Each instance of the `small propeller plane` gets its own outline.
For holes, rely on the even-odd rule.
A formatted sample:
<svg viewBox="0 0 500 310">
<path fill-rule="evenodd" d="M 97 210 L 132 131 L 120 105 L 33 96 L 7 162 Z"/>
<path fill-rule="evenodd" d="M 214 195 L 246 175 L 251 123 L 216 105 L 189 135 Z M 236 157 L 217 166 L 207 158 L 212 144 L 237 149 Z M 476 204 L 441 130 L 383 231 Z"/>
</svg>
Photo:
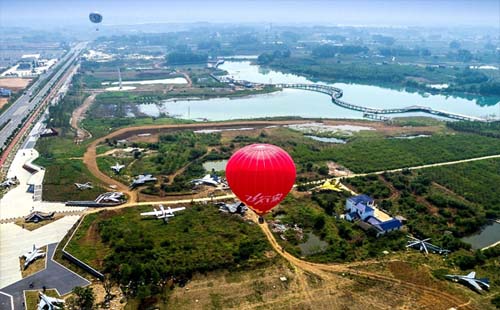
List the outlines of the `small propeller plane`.
<svg viewBox="0 0 500 310">
<path fill-rule="evenodd" d="M 36 248 L 35 244 L 33 244 L 33 249 L 30 251 L 29 251 L 21 256 L 25 258 L 25 261 L 23 267 L 25 269 L 33 262 L 37 259 L 40 258 L 45 257 L 45 253 L 41 251 L 42 250 Z"/>
<path fill-rule="evenodd" d="M 117 162 L 116 161 L 115 165 L 111 166 L 110 168 L 115 171 L 116 174 L 119 174 L 121 170 L 126 166 L 122 164 L 120 164 Z"/>
<path fill-rule="evenodd" d="M 74 183 L 77 188 L 77 189 L 82 190 L 88 189 L 92 189 L 93 187 L 91 183 L 92 182 L 88 182 L 84 183 Z"/>
<path fill-rule="evenodd" d="M 475 271 L 473 271 L 466 275 L 444 275 L 448 278 L 456 282 L 461 282 L 476 291 L 480 293 L 484 289 L 489 290 L 490 284 L 489 285 L 489 280 L 488 278 L 476 279 L 476 275 Z"/>
<path fill-rule="evenodd" d="M 154 209 L 156 208 L 152 209 L 155 211 L 140 213 L 141 216 L 156 216 L 157 219 L 162 219 L 166 222 L 168 222 L 168 218 L 176 216 L 174 214 L 174 212 L 185 210 L 185 207 L 173 208 L 168 207 L 166 210 L 163 205 L 160 205 L 160 210 Z"/>
<path fill-rule="evenodd" d="M 53 310 L 64 309 L 63 304 L 64 304 L 64 300 L 55 298 L 54 297 L 50 297 L 40 292 L 39 293 L 39 297 L 40 299 L 37 310 Z"/>
</svg>

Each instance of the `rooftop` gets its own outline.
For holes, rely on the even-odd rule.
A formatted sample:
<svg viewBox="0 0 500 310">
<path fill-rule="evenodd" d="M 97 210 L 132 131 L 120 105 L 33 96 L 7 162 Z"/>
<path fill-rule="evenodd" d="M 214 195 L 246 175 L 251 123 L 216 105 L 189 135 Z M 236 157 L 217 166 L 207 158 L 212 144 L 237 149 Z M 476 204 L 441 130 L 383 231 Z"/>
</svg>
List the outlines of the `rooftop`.
<svg viewBox="0 0 500 310">
<path fill-rule="evenodd" d="M 348 198 L 350 200 L 355 204 L 362 203 L 366 204 L 374 201 L 374 199 L 370 197 L 369 196 L 364 194 L 362 194 Z"/>
</svg>

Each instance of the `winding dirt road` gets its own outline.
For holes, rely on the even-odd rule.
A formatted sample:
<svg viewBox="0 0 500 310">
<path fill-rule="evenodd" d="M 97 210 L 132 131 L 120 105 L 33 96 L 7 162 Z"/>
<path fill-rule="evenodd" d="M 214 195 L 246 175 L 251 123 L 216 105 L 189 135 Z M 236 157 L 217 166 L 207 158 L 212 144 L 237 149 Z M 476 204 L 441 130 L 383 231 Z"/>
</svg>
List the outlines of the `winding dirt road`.
<svg viewBox="0 0 500 310">
<path fill-rule="evenodd" d="M 367 261 L 343 264 L 323 264 L 308 262 L 300 259 L 283 250 L 274 237 L 267 224 L 259 225 L 274 250 L 292 265 L 298 277 L 298 282 L 306 302 L 312 306 L 314 301 L 305 273 L 313 274 L 327 281 L 335 281 L 339 274 L 349 274 L 398 286 L 425 296 L 426 300 L 432 304 L 433 298 L 450 307 L 459 307 L 463 309 L 475 309 L 468 301 L 444 291 L 371 272 L 353 269 L 357 266 L 364 266 L 368 264 L 379 264 L 379 261 Z M 106 184 L 115 185 L 117 190 L 122 191 L 130 197 L 130 201 L 119 208 L 141 205 L 162 204 L 174 204 L 234 198 L 234 194 L 211 198 L 205 198 L 148 202 L 137 202 L 137 191 L 132 191 L 125 185 L 103 173 L 99 170 L 96 160 L 96 147 L 107 139 L 114 139 L 120 137 L 128 137 L 139 133 L 189 129 L 213 129 L 234 128 L 246 126 L 261 127 L 298 123 L 302 123 L 306 120 L 299 120 L 295 121 L 255 121 L 216 123 L 180 124 L 172 125 L 139 126 L 120 129 L 92 142 L 84 153 L 83 161 L 92 174 Z M 500 154 L 468 159 L 389 170 L 389 172 L 396 172 L 405 169 L 420 169 L 494 158 L 500 158 Z M 249 212 L 251 219 L 257 224 L 257 216 Z M 382 174 L 382 171 L 370 173 L 353 175 L 358 176 L 372 174 Z"/>
</svg>

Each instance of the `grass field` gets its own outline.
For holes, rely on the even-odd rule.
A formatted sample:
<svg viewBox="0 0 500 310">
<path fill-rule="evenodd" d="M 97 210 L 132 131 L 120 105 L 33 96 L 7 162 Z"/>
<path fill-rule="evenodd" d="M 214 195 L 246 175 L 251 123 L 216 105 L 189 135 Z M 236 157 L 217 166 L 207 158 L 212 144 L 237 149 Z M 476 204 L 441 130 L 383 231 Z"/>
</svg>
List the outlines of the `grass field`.
<svg viewBox="0 0 500 310">
<path fill-rule="evenodd" d="M 57 201 L 64 202 L 70 200 L 93 200 L 100 194 L 106 191 L 101 185 L 100 181 L 91 174 L 81 160 L 75 159 L 39 159 L 36 163 L 46 168 L 43 189 L 43 200 L 48 201 Z M 82 183 L 91 182 L 93 186 L 91 189 L 79 190 L 74 184 L 75 182 Z"/>
<path fill-rule="evenodd" d="M 270 248 L 258 227 L 251 223 L 247 223 L 238 217 L 219 213 L 216 207 L 209 205 L 194 205 L 179 213 L 166 224 L 162 221 L 154 218 L 142 218 L 138 213 L 151 210 L 148 206 L 96 213 L 87 216 L 67 248 L 70 253 L 95 267 L 108 273 L 121 284 L 131 283 L 126 295 L 143 297 L 159 293 L 161 288 L 156 285 L 158 279 L 170 279 L 175 276 L 175 282 L 190 278 L 195 272 L 206 272 L 221 269 L 235 270 L 250 269 L 270 262 L 265 253 L 270 252 Z"/>
<path fill-rule="evenodd" d="M 44 269 L 45 269 L 46 261 L 47 257 L 43 257 L 38 259 L 33 262 L 32 262 L 25 270 L 23 266 L 25 260 L 24 259 L 20 259 L 20 269 L 22 273 L 22 277 L 25 278 L 35 273 Z M 47 246 L 45 246 L 40 249 L 43 253 L 47 253 Z"/>
<path fill-rule="evenodd" d="M 60 219 L 65 216 L 62 214 L 55 214 L 53 218 L 49 220 L 44 220 L 37 223 L 31 222 L 25 222 L 23 218 L 19 219 L 15 221 L 15 224 L 21 227 L 30 231 L 32 231 L 51 223 Z"/>
<path fill-rule="evenodd" d="M 26 310 L 36 310 L 38 309 L 39 297 L 39 291 L 25 291 L 26 305 Z M 51 289 L 47 289 L 49 290 L 46 290 L 45 294 L 50 297 L 60 298 L 62 297 L 57 294 L 56 290 Z"/>
</svg>

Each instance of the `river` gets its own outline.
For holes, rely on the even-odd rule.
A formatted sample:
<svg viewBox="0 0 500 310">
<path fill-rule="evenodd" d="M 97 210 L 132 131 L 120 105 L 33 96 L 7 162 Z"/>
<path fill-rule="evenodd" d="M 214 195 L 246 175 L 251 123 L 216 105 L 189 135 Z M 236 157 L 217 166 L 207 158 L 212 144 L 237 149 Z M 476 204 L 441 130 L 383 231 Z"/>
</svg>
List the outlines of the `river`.
<svg viewBox="0 0 500 310">
<path fill-rule="evenodd" d="M 278 92 L 232 99 L 226 98 L 219 98 L 204 100 L 192 100 L 164 101 L 157 105 L 145 104 L 139 105 L 139 111 L 151 116 L 159 116 L 161 112 L 182 118 L 195 119 L 220 120 L 267 117 L 288 116 L 295 116 L 317 118 L 363 118 L 362 112 L 353 111 L 336 106 L 327 95 L 303 90 L 285 89 Z M 342 100 L 358 105 L 375 108 L 400 108 L 415 105 L 424 106 L 439 110 L 471 116 L 482 117 L 494 115 L 500 118 L 500 101 L 495 98 L 478 96 L 473 98 L 466 98 L 455 96 L 433 95 L 368 85 L 339 83 L 330 84 L 317 82 L 323 84 L 331 85 L 343 89 L 344 96 Z M 263 83 L 315 83 L 302 76 L 280 72 L 253 65 L 248 61 L 227 61 L 219 67 L 227 71 L 233 78 Z M 400 115 L 392 114 L 388 116 L 429 115 L 422 113 L 413 113 Z"/>
</svg>

